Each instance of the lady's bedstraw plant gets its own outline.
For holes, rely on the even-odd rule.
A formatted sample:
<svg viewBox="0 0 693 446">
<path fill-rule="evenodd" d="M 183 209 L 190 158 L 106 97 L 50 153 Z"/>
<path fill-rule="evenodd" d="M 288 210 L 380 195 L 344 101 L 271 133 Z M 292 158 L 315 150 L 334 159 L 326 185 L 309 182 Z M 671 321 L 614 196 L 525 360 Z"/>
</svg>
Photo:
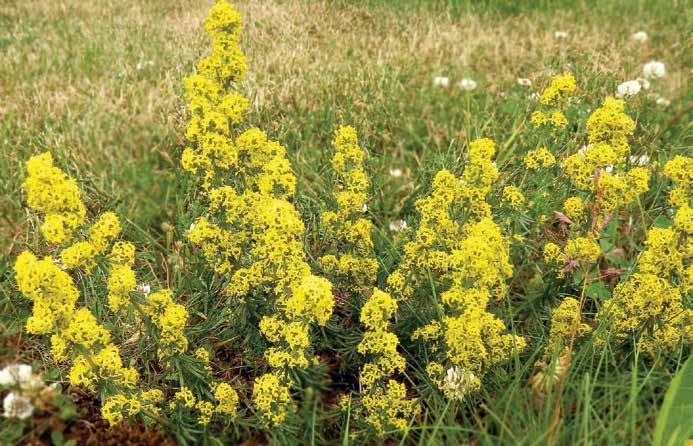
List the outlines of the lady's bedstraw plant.
<svg viewBox="0 0 693 446">
<path fill-rule="evenodd" d="M 366 291 L 375 283 L 378 267 L 371 238 L 372 222 L 363 216 L 367 211 L 367 194 L 369 183 L 363 168 L 366 153 L 358 144 L 357 134 L 353 127 L 346 126 L 337 129 L 333 143 L 335 151 L 332 161 L 332 166 L 337 176 L 334 195 L 337 203 L 337 211 L 322 212 L 321 220 L 328 252 L 319 258 L 319 263 L 323 271 L 331 277 L 343 289 L 349 291 Z"/>
<path fill-rule="evenodd" d="M 213 6 L 205 22 L 205 27 L 212 39 L 212 52 L 197 64 L 198 72 L 185 80 L 190 116 L 186 132 L 188 143 L 181 160 L 184 169 L 199 177 L 209 206 L 208 212 L 198 218 L 188 233 L 189 240 L 200 248 L 206 260 L 215 271 L 228 279 L 226 294 L 241 303 L 246 299 L 253 299 L 268 310 L 259 323 L 261 333 L 273 344 L 264 354 L 272 371 L 256 378 L 253 390 L 254 405 L 267 423 L 276 426 L 282 424 L 292 406 L 289 390 L 292 383 L 289 370 L 307 368 L 313 360 L 310 355 L 310 329 L 312 325 L 324 326 L 332 313 L 334 303 L 330 281 L 312 274 L 303 250 L 302 239 L 304 227 L 297 210 L 291 202 L 297 182 L 284 148 L 277 142 L 269 140 L 263 132 L 255 128 L 242 131 L 240 125 L 249 101 L 233 90 L 248 68 L 238 44 L 242 18 L 231 3 L 221 0 Z"/>
<path fill-rule="evenodd" d="M 693 344 L 693 310 L 684 306 L 685 300 L 693 290 L 693 241 L 690 237 L 693 231 L 693 157 L 676 156 L 664 165 L 663 174 L 674 182 L 676 187 L 670 191 L 669 201 L 676 209 L 673 227 L 654 227 L 649 230 L 645 242 L 645 250 L 640 253 L 637 260 L 638 271 L 616 287 L 612 297 L 605 302 L 595 319 L 607 322 L 609 329 L 600 332 L 598 342 L 603 343 L 609 338 L 622 341 L 633 335 L 640 348 L 654 358 L 658 352 L 674 352 L 682 342 L 688 345 Z"/>
<path fill-rule="evenodd" d="M 419 409 L 415 402 L 407 398 L 407 389 L 404 384 L 392 379 L 393 375 L 404 372 L 406 364 L 404 357 L 397 351 L 399 339 L 390 329 L 390 320 L 397 311 L 397 302 L 388 294 L 374 287 L 378 266 L 375 256 L 371 234 L 373 224 L 363 216 L 367 209 L 368 178 L 363 168 L 366 152 L 359 146 L 356 131 L 351 127 L 340 127 L 335 133 L 333 144 L 335 152 L 331 163 L 337 176 L 334 195 L 337 203 L 337 210 L 324 212 L 321 217 L 329 252 L 319 258 L 319 263 L 325 272 L 331 276 L 342 290 L 369 296 L 361 311 L 360 320 L 366 328 L 363 338 L 358 346 L 358 352 L 367 357 L 369 361 L 362 367 L 359 377 L 361 399 L 357 412 L 380 435 L 391 429 L 404 429 Z"/>
<path fill-rule="evenodd" d="M 28 176 L 24 184 L 29 207 L 45 215 L 40 229 L 56 253 L 56 257 L 47 256 L 41 259 L 28 250 L 20 254 L 14 267 L 17 285 L 21 293 L 33 301 L 33 313 L 27 322 L 27 331 L 32 334 L 51 334 L 51 351 L 56 362 L 70 364 L 69 378 L 72 385 L 80 385 L 91 391 L 97 391 L 106 397 L 103 412 L 104 417 L 112 423 L 122 420 L 123 415 L 131 416 L 144 411 L 156 413 L 159 409 L 155 406 L 163 400 L 163 393 L 159 390 L 140 391 L 137 386 L 138 374 L 134 367 L 124 367 L 119 348 L 115 344 L 108 329 L 98 321 L 89 308 L 78 306 L 79 293 L 72 274 L 79 276 L 76 270 L 81 269 L 83 274 L 90 274 L 99 260 L 111 265 L 111 279 L 119 266 L 131 265 L 134 260 L 134 246 L 126 242 L 115 242 L 121 230 L 118 218 L 111 212 L 103 213 L 90 228 L 85 230 L 85 240 L 73 241 L 76 237 L 81 238 L 80 229 L 86 222 L 86 213 L 76 181 L 54 166 L 51 153 L 44 153 L 33 157 L 27 163 Z M 149 311 L 142 315 L 159 319 L 161 354 L 177 349 L 174 345 L 187 346 L 181 331 L 188 315 L 183 308 L 184 315 L 172 321 L 159 313 L 167 308 L 149 308 L 148 301 L 143 304 Z M 131 298 L 136 284 L 133 273 L 126 283 L 119 283 L 120 300 Z M 109 289 L 112 294 L 115 290 L 109 278 Z M 123 402 L 116 407 L 115 400 Z"/>
<path fill-rule="evenodd" d="M 576 82 L 572 73 L 566 73 L 554 77 L 548 87 L 541 94 L 539 100 L 545 110 L 536 110 L 531 116 L 530 121 L 537 128 L 547 126 L 557 129 L 566 128 L 568 121 L 561 109 L 564 105 L 568 97 L 572 95 L 576 88 Z"/>
<path fill-rule="evenodd" d="M 507 361 L 513 353 L 524 349 L 526 343 L 522 337 L 504 333 L 505 324 L 487 309 L 490 301 L 503 299 L 507 292 L 506 280 L 512 275 L 512 267 L 509 261 L 508 242 L 491 216 L 491 210 L 486 198 L 498 176 L 498 172 L 492 160 L 496 146 L 490 139 L 479 139 L 470 144 L 468 162 L 460 179 L 444 169 L 436 174 L 430 196 L 417 200 L 416 207 L 422 217 L 414 239 L 405 245 L 403 258 L 398 268 L 388 279 L 391 293 L 399 299 L 416 299 L 425 296 L 433 297 L 436 314 L 432 315 L 430 322 L 415 331 L 412 338 L 430 342 L 430 362 L 426 368 L 430 378 L 451 399 L 460 399 L 481 386 L 481 378 L 489 367 Z M 427 298 L 424 306 L 431 306 Z"/>
<path fill-rule="evenodd" d="M 623 112 L 624 101 L 608 98 L 604 102 L 603 106 L 594 111 L 587 121 L 586 126 L 589 144 L 568 157 L 560 164 L 574 187 L 575 195 L 566 199 L 563 206 L 563 213 L 558 214 L 570 226 L 571 236 L 562 248 L 552 242 L 545 244 L 544 253 L 546 260 L 560 266 L 559 275 L 574 270 L 580 269 L 586 274 L 590 267 L 596 264 L 601 255 L 601 249 L 597 243 L 599 232 L 606 223 L 619 217 L 618 212 L 631 204 L 643 193 L 647 191 L 650 174 L 647 168 L 639 167 L 626 170 L 627 155 L 629 151 L 628 136 L 635 128 L 635 122 Z"/>
<path fill-rule="evenodd" d="M 412 418 L 418 414 L 420 409 L 416 402 L 408 398 L 406 385 L 391 378 L 395 374 L 404 372 L 406 364 L 405 358 L 397 351 L 400 339 L 390 330 L 390 320 L 397 311 L 397 301 L 387 293 L 375 288 L 362 308 L 360 320 L 367 328 L 357 350 L 371 359 L 360 370 L 359 381 L 361 389 L 361 402 L 363 406 L 365 421 L 371 425 L 379 435 L 390 429 L 405 429 Z"/>
</svg>

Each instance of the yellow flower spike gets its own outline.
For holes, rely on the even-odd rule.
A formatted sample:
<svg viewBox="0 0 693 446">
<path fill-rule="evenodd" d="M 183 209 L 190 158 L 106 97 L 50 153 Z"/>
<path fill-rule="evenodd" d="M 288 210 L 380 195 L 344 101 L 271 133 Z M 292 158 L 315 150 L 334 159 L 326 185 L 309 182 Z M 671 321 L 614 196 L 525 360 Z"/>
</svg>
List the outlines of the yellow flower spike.
<svg viewBox="0 0 693 446">
<path fill-rule="evenodd" d="M 528 152 L 527 153 L 524 158 L 524 162 L 525 166 L 529 169 L 537 169 L 541 167 L 546 168 L 554 165 L 556 161 L 554 156 L 546 147 L 542 147 Z"/>
<path fill-rule="evenodd" d="M 44 215 L 44 220 L 40 230 L 48 242 L 59 244 L 71 241 L 74 231 L 85 223 L 86 211 L 76 181 L 68 176 L 61 170 L 53 165 L 53 159 L 51 153 L 47 152 L 33 157 L 26 163 L 28 176 L 23 185 L 27 195 L 27 203 L 30 208 Z"/>
<path fill-rule="evenodd" d="M 287 379 L 277 374 L 271 373 L 267 373 L 255 379 L 252 393 L 255 406 L 261 413 L 266 421 L 271 425 L 278 426 L 282 424 L 288 413 L 293 407 L 291 401 Z"/>
<path fill-rule="evenodd" d="M 572 297 L 566 297 L 551 313 L 551 319 L 549 335 L 549 347 L 546 354 L 550 355 L 552 350 L 561 351 L 570 341 L 575 327 L 576 338 L 591 332 L 591 327 L 580 320 L 581 316 L 578 311 L 579 301 Z"/>
<path fill-rule="evenodd" d="M 575 92 L 576 88 L 576 81 L 574 77 L 571 73 L 564 73 L 566 74 L 556 76 L 552 79 L 550 85 L 540 94 L 540 101 L 543 105 L 552 106 L 558 106 L 564 100 Z"/>
<path fill-rule="evenodd" d="M 332 159 L 332 165 L 338 177 L 334 193 L 338 206 L 336 212 L 330 211 L 323 212 L 321 216 L 322 226 L 325 232 L 325 239 L 331 242 L 330 252 L 326 253 L 317 260 L 324 272 L 338 279 L 340 288 L 356 291 L 366 291 L 375 281 L 378 265 L 373 252 L 373 243 L 371 235 L 372 223 L 363 216 L 367 209 L 367 191 L 369 182 L 364 169 L 365 152 L 359 145 L 356 130 L 349 126 L 342 126 L 336 130 L 333 142 L 335 153 Z"/>
<path fill-rule="evenodd" d="M 505 324 L 486 309 L 489 303 L 504 297 L 507 289 L 506 280 L 513 274 L 509 256 L 509 242 L 503 235 L 499 227 L 490 217 L 490 207 L 486 198 L 499 174 L 492 160 L 495 150 L 494 142 L 485 138 L 470 143 L 469 160 L 460 178 L 445 170 L 438 172 L 434 179 L 431 193 L 416 202 L 416 208 L 421 216 L 420 223 L 413 240 L 405 245 L 403 258 L 397 269 L 388 280 L 392 293 L 400 298 L 414 299 L 417 289 L 430 290 L 430 276 L 448 287 L 440 291 L 442 313 L 414 331 L 412 339 L 428 343 L 434 360 L 429 373 L 447 397 L 459 398 L 480 387 L 484 373 L 489 367 L 507 361 L 513 353 L 525 349 L 526 343 L 522 337 L 504 333 Z M 450 378 L 443 379 L 443 370 L 452 370 Z"/>
<path fill-rule="evenodd" d="M 324 326 L 332 313 L 334 304 L 331 282 L 312 274 L 304 252 L 303 237 L 305 229 L 299 213 L 291 202 L 297 182 L 284 147 L 257 128 L 240 129 L 250 102 L 234 89 L 247 70 L 245 58 L 238 44 L 242 24 L 240 16 L 233 5 L 224 0 L 220 0 L 212 7 L 204 25 L 211 37 L 212 53 L 197 63 L 198 72 L 184 80 L 190 115 L 186 129 L 187 146 L 183 152 L 181 162 L 183 169 L 198 177 L 208 199 L 209 211 L 198 217 L 187 233 L 188 241 L 197 246 L 211 269 L 229 279 L 225 293 L 241 306 L 253 293 L 262 294 L 269 304 L 269 314 L 260 315 L 260 331 L 273 344 L 264 355 L 274 371 L 266 377 L 283 377 L 288 368 L 306 368 L 311 364 L 310 331 L 313 325 Z M 187 346 L 182 330 L 187 316 L 185 308 L 154 292 L 145 308 L 163 336 L 159 354 L 164 357 L 184 351 Z M 279 396 L 283 409 L 275 408 L 269 411 L 261 379 L 256 386 L 255 407 L 268 416 L 270 424 L 280 424 L 290 403 L 288 384 L 282 379 L 286 392 Z M 364 198 L 365 177 L 357 172 L 346 172 L 349 188 L 336 199 L 351 210 Z M 356 274 L 365 274 L 374 267 L 355 258 L 345 257 L 331 263 L 336 268 L 344 268 Z M 366 248 L 370 245 L 362 241 L 370 227 L 359 222 L 343 233 L 344 239 L 356 241 L 359 247 Z M 208 418 L 202 413 L 201 422 Z"/>
</svg>

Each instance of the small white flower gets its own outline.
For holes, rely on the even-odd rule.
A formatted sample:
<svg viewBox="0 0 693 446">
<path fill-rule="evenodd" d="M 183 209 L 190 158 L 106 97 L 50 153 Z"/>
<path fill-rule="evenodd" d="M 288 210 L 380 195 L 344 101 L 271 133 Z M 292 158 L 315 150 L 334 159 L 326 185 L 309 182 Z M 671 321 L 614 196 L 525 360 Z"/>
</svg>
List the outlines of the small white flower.
<svg viewBox="0 0 693 446">
<path fill-rule="evenodd" d="M 477 84 L 474 80 L 467 78 L 463 78 L 458 84 L 459 88 L 460 88 L 466 91 L 471 91 L 477 88 Z"/>
<path fill-rule="evenodd" d="M 399 178 L 401 177 L 403 173 L 401 169 L 399 168 L 391 168 L 389 171 L 390 176 L 394 178 Z"/>
<path fill-rule="evenodd" d="M 609 165 L 603 169 L 604 172 L 609 173 L 613 172 L 614 167 L 613 165 Z"/>
<path fill-rule="evenodd" d="M 647 41 L 649 38 L 646 32 L 644 31 L 638 31 L 631 36 L 631 39 L 639 43 L 643 43 Z"/>
<path fill-rule="evenodd" d="M 535 92 L 527 96 L 528 99 L 536 101 L 539 100 L 540 96 L 541 95 L 537 92 Z"/>
<path fill-rule="evenodd" d="M 649 80 L 641 77 L 636 79 L 640 84 L 644 90 L 648 90 L 650 88 L 650 84 Z"/>
<path fill-rule="evenodd" d="M 568 33 L 564 31 L 555 31 L 554 33 L 554 37 L 557 39 L 564 39 L 568 37 Z"/>
<path fill-rule="evenodd" d="M 442 386 L 442 390 L 449 399 L 461 400 L 471 391 L 477 386 L 477 380 L 473 372 L 468 371 L 464 368 L 459 368 L 455 366 L 448 369 Z"/>
<path fill-rule="evenodd" d="M 449 85 L 449 78 L 447 77 L 434 77 L 433 82 L 433 86 L 448 87 Z"/>
<path fill-rule="evenodd" d="M 526 78 L 518 78 L 517 81 L 518 85 L 525 87 L 530 87 L 532 84 L 531 80 Z"/>
<path fill-rule="evenodd" d="M 389 226 L 389 229 L 394 232 L 399 232 L 407 228 L 408 225 L 407 222 L 401 219 L 397 219 L 399 220 L 392 221 Z"/>
<path fill-rule="evenodd" d="M 585 145 L 581 146 L 577 153 L 584 156 L 585 155 L 587 150 L 592 144 L 588 144 L 590 145 Z"/>
<path fill-rule="evenodd" d="M 8 418 L 26 419 L 32 415 L 34 408 L 29 398 L 20 394 L 16 394 L 15 392 L 11 392 L 4 398 L 3 405 L 4 413 L 3 415 Z"/>
<path fill-rule="evenodd" d="M 633 155 L 632 154 L 629 158 L 630 162 L 638 166 L 644 166 L 648 164 L 650 160 L 649 156 L 646 154 L 644 154 L 639 156 Z"/>
<path fill-rule="evenodd" d="M 32 367 L 29 365 L 19 363 L 19 364 L 8 365 L 0 371 L 0 386 L 13 386 L 26 384 L 31 381 L 33 376 Z"/>
<path fill-rule="evenodd" d="M 639 93 L 641 89 L 641 84 L 636 80 L 630 80 L 632 81 L 627 81 L 621 84 L 617 88 L 616 97 L 621 98 L 628 96 L 633 96 Z"/>
<path fill-rule="evenodd" d="M 366 213 L 368 210 L 368 206 L 367 204 L 363 204 L 362 208 L 362 212 Z"/>
<path fill-rule="evenodd" d="M 659 78 L 663 78 L 666 74 L 666 69 L 664 63 L 654 60 L 647 63 L 643 65 L 643 74 L 645 78 L 650 79 Z"/>
<path fill-rule="evenodd" d="M 657 96 L 656 100 L 656 104 L 662 106 L 666 107 L 670 105 L 671 103 L 671 101 L 661 96 Z"/>
<path fill-rule="evenodd" d="M 150 61 L 146 61 L 137 63 L 136 68 L 137 71 L 141 71 L 143 69 L 148 66 L 152 66 L 154 65 L 153 61 L 149 60 Z"/>
<path fill-rule="evenodd" d="M 149 284 L 143 283 L 144 284 L 140 284 L 137 288 L 138 291 L 146 295 L 149 295 L 151 291 L 151 288 Z"/>
</svg>

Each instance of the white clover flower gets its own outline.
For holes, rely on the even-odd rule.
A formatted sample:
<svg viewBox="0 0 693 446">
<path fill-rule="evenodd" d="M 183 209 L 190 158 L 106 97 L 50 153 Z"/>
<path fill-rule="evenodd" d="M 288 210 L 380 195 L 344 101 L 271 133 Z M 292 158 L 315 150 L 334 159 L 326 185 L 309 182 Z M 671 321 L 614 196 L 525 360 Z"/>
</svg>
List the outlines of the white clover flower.
<svg viewBox="0 0 693 446">
<path fill-rule="evenodd" d="M 4 413 L 3 415 L 8 418 L 16 418 L 22 420 L 28 418 L 32 415 L 34 408 L 29 398 L 11 391 L 4 399 L 3 404 Z"/>
<path fill-rule="evenodd" d="M 621 98 L 628 96 L 633 96 L 639 93 L 642 87 L 640 83 L 636 80 L 633 80 L 624 82 L 617 87 L 616 97 Z"/>
<path fill-rule="evenodd" d="M 153 66 L 154 65 L 153 61 L 149 60 L 150 61 L 139 62 L 137 63 L 136 68 L 137 71 L 140 71 L 149 66 Z"/>
<path fill-rule="evenodd" d="M 518 85 L 522 86 L 523 87 L 530 87 L 532 84 L 531 80 L 526 78 L 518 78 L 517 81 Z"/>
<path fill-rule="evenodd" d="M 471 91 L 476 89 L 477 85 L 476 81 L 473 80 L 468 78 L 463 78 L 458 84 L 459 88 L 466 91 Z"/>
<path fill-rule="evenodd" d="M 657 61 L 653 60 L 643 65 L 643 74 L 645 78 L 650 79 L 659 78 L 663 78 L 666 74 L 666 69 L 664 63 Z"/>
<path fill-rule="evenodd" d="M 650 157 L 646 154 L 644 154 L 639 156 L 633 155 L 630 156 L 629 159 L 630 162 L 638 166 L 644 166 L 648 164 L 650 160 Z"/>
<path fill-rule="evenodd" d="M 401 219 L 399 219 L 391 222 L 389 226 L 389 229 L 394 232 L 399 232 L 407 228 L 408 225 L 407 222 Z"/>
<path fill-rule="evenodd" d="M 656 100 L 656 104 L 662 106 L 666 107 L 670 105 L 671 103 L 671 101 L 661 96 L 657 96 Z"/>
<path fill-rule="evenodd" d="M 469 393 L 477 387 L 478 381 L 473 372 L 468 371 L 464 368 L 459 368 L 455 366 L 448 369 L 441 388 L 448 398 L 456 400 L 461 400 Z"/>
<path fill-rule="evenodd" d="M 449 85 L 449 78 L 447 77 L 434 77 L 433 82 L 433 86 L 448 87 Z"/>
<path fill-rule="evenodd" d="M 144 284 L 140 284 L 137 288 L 137 292 L 138 291 L 146 295 L 149 295 L 151 291 L 151 288 L 149 284 L 143 283 Z"/>
<path fill-rule="evenodd" d="M 640 84 L 644 90 L 648 90 L 650 88 L 650 84 L 649 80 L 641 77 L 640 77 L 636 79 Z"/>
<path fill-rule="evenodd" d="M 14 386 L 18 385 L 20 386 L 31 381 L 33 377 L 32 367 L 29 365 L 19 363 L 17 364 L 11 364 L 0 370 L 0 386 Z"/>
<path fill-rule="evenodd" d="M 564 39 L 568 37 L 568 33 L 564 31 L 555 31 L 554 34 L 554 38 L 559 39 Z"/>
<path fill-rule="evenodd" d="M 401 177 L 403 173 L 401 169 L 399 168 L 391 168 L 389 171 L 390 176 L 394 178 L 399 178 Z"/>
<path fill-rule="evenodd" d="M 649 38 L 646 32 L 644 31 L 638 31 L 631 36 L 631 39 L 639 43 L 643 43 L 647 41 Z"/>
</svg>

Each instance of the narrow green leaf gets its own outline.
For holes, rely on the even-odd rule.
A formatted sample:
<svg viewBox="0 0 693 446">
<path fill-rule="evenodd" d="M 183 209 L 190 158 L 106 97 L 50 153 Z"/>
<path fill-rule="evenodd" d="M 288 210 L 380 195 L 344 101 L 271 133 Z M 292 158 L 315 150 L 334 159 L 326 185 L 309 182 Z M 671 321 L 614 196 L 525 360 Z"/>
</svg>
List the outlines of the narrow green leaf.
<svg viewBox="0 0 693 446">
<path fill-rule="evenodd" d="M 693 362 L 690 356 L 683 367 L 675 376 L 670 385 L 661 408 L 657 417 L 654 440 L 654 446 L 676 446 L 684 444 L 693 434 L 693 392 Z"/>
</svg>

